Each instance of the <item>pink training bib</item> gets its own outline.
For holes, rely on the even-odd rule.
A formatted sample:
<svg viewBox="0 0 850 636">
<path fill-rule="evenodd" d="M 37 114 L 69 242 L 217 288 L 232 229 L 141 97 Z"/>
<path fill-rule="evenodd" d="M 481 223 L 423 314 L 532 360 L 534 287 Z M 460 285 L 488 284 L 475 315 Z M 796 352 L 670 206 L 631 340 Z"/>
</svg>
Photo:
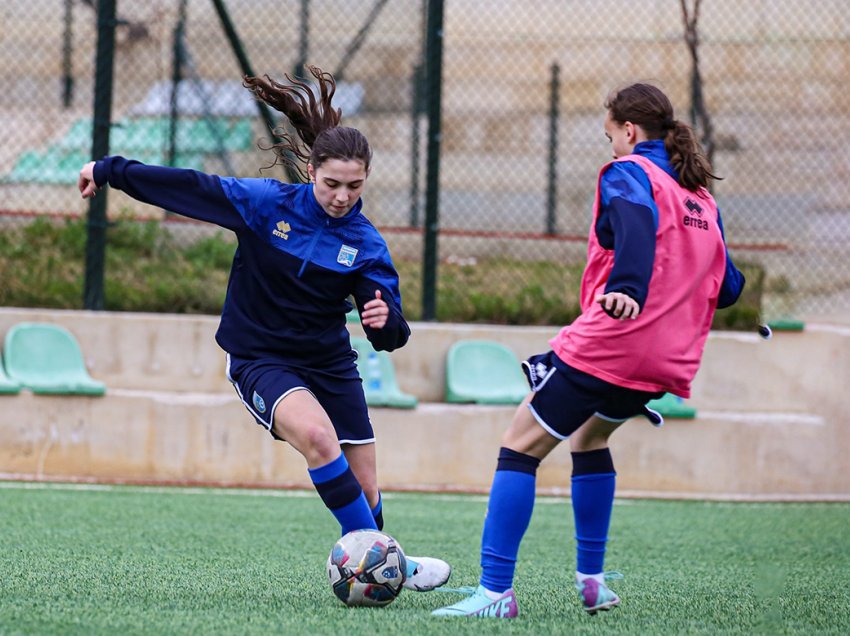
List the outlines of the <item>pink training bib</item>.
<svg viewBox="0 0 850 636">
<path fill-rule="evenodd" d="M 690 385 L 697 371 L 716 307 L 726 267 L 725 247 L 719 226 L 716 203 L 706 189 L 692 192 L 682 187 L 662 169 L 644 156 L 630 155 L 615 160 L 636 162 L 647 173 L 658 212 L 655 259 L 646 302 L 637 320 L 620 320 L 609 317 L 593 298 L 603 293 L 614 263 L 614 251 L 603 248 L 597 240 L 594 227 L 600 211 L 599 181 L 594 207 L 594 222 L 591 226 L 587 262 L 581 285 L 581 315 L 550 341 L 553 351 L 570 366 L 618 386 L 652 392 L 665 391 L 683 397 L 690 397 Z M 600 169 L 599 180 L 608 167 L 610 163 Z"/>
</svg>

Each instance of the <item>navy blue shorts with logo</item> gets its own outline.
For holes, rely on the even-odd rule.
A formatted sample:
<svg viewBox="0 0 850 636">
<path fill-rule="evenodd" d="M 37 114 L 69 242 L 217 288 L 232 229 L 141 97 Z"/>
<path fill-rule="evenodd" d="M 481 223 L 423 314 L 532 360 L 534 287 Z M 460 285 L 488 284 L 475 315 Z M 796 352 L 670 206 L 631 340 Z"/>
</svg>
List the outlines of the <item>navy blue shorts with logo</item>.
<svg viewBox="0 0 850 636">
<path fill-rule="evenodd" d="M 360 377 L 353 363 L 350 374 L 333 374 L 290 365 L 278 360 L 249 360 L 237 358 L 227 354 L 227 375 L 245 406 L 259 424 L 271 432 L 273 414 L 280 401 L 294 391 L 307 390 L 315 397 L 327 414 L 335 429 L 340 443 L 364 444 L 376 441 L 370 420 Z"/>
<path fill-rule="evenodd" d="M 560 439 L 566 439 L 593 415 L 612 422 L 621 422 L 639 415 L 646 416 L 656 427 L 664 423 L 659 413 L 645 407 L 648 401 L 662 397 L 664 393 L 645 392 L 617 386 L 578 370 L 568 365 L 552 351 L 545 354 L 534 356 L 523 362 L 522 366 L 534 394 L 529 407 L 536 420 L 552 435 Z"/>
</svg>

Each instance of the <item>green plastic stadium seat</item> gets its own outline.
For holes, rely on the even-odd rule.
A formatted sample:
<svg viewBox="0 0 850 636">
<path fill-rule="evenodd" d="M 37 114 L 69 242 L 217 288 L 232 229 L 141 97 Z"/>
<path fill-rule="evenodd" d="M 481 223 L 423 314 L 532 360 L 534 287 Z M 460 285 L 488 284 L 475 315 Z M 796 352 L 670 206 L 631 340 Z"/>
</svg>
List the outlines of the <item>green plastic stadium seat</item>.
<svg viewBox="0 0 850 636">
<path fill-rule="evenodd" d="M 408 409 L 416 408 L 418 401 L 416 397 L 402 392 L 399 388 L 393 364 L 388 353 L 384 351 L 375 351 L 366 338 L 351 337 L 351 345 L 358 353 L 357 365 L 363 384 L 367 405 Z M 373 361 L 377 362 L 373 368 Z"/>
<path fill-rule="evenodd" d="M 0 394 L 16 394 L 20 392 L 21 387 L 19 383 L 9 378 L 6 374 L 3 364 L 0 364 Z"/>
<path fill-rule="evenodd" d="M 646 406 L 658 412 L 665 418 L 688 419 L 694 419 L 697 413 L 696 409 L 686 404 L 683 398 L 669 393 L 667 393 L 659 399 L 650 401 Z"/>
<path fill-rule="evenodd" d="M 523 400 L 530 390 L 519 360 L 510 349 L 499 343 L 481 340 L 468 340 L 455 343 L 450 349 L 447 357 L 446 378 L 446 401 L 452 403 L 505 404 L 518 404 Z"/>
<path fill-rule="evenodd" d="M 11 379 L 38 394 L 59 394 L 104 395 L 106 385 L 89 377 L 78 342 L 69 331 L 58 325 L 43 323 L 20 323 L 15 325 L 7 332 L 4 343 L 4 358 L 6 371 Z"/>
</svg>

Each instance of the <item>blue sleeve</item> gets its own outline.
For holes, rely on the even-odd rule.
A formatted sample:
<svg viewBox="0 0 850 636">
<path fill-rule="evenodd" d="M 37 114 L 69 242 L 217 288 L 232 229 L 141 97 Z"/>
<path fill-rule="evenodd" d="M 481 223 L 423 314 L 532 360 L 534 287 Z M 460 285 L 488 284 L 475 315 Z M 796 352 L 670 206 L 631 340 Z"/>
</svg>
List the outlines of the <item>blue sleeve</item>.
<svg viewBox="0 0 850 636">
<path fill-rule="evenodd" d="M 243 216 L 224 191 L 219 177 L 192 170 L 147 165 L 118 156 L 112 156 L 96 162 L 94 169 L 94 179 L 99 188 L 107 183 L 112 187 L 123 191 L 135 199 L 195 219 L 210 222 L 234 231 L 242 230 L 245 226 Z"/>
<path fill-rule="evenodd" d="M 718 308 L 724 308 L 733 305 L 739 298 L 745 285 L 745 278 L 741 272 L 737 269 L 731 258 L 726 248 L 726 268 L 718 300 Z M 725 234 L 719 208 L 718 211 L 718 224 L 725 244 Z"/>
<path fill-rule="evenodd" d="M 384 246 L 383 251 L 369 267 L 365 269 L 355 282 L 353 294 L 360 314 L 364 311 L 364 305 L 375 298 L 375 291 L 380 289 L 382 299 L 387 303 L 389 312 L 385 326 L 379 330 L 363 326 L 366 336 L 376 350 L 392 351 L 405 345 L 410 337 L 410 329 L 402 313 L 398 274 L 393 266 L 388 249 Z"/>
<path fill-rule="evenodd" d="M 605 288 L 606 293 L 615 292 L 624 293 L 636 301 L 642 309 L 646 300 L 654 264 L 658 218 L 657 208 L 651 194 L 651 186 L 645 172 L 633 162 L 614 163 L 603 173 L 600 185 L 600 213 L 595 225 L 596 236 L 603 248 L 614 251 L 614 264 Z"/>
</svg>

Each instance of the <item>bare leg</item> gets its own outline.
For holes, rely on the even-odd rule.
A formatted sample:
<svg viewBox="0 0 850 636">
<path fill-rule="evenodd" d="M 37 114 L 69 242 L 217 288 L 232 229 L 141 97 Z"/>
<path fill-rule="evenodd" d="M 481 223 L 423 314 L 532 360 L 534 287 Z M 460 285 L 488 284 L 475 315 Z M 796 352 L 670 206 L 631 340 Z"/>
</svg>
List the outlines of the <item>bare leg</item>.
<svg viewBox="0 0 850 636">
<path fill-rule="evenodd" d="M 592 416 L 569 437 L 572 452 L 584 452 L 594 450 L 599 450 L 608 447 L 608 440 L 615 430 L 621 426 L 624 422 L 613 422 L 602 419 L 596 416 Z"/>
<path fill-rule="evenodd" d="M 287 441 L 304 456 L 307 462 L 311 479 L 323 502 L 340 524 L 342 534 L 359 529 L 377 527 L 369 504 L 355 475 L 342 452 L 335 430 L 326 413 L 313 395 L 305 390 L 299 390 L 291 393 L 281 400 L 275 411 L 273 433 Z"/>
<path fill-rule="evenodd" d="M 512 423 L 502 438 L 502 446 L 510 449 L 542 460 L 562 441 L 548 433 L 537 421 L 527 405 L 533 397 L 533 393 L 527 396 L 516 410 Z"/>
<path fill-rule="evenodd" d="M 289 394 L 279 402 L 274 414 L 273 432 L 290 444 L 305 457 L 309 468 L 315 468 L 326 464 L 337 458 L 340 453 L 340 446 L 333 426 L 324 410 L 314 396 L 307 390 L 298 390 Z"/>
<path fill-rule="evenodd" d="M 367 444 L 347 444 L 342 447 L 351 468 L 360 483 L 369 504 L 373 509 L 378 503 L 379 495 L 376 466 L 376 448 L 374 443 Z"/>
</svg>

